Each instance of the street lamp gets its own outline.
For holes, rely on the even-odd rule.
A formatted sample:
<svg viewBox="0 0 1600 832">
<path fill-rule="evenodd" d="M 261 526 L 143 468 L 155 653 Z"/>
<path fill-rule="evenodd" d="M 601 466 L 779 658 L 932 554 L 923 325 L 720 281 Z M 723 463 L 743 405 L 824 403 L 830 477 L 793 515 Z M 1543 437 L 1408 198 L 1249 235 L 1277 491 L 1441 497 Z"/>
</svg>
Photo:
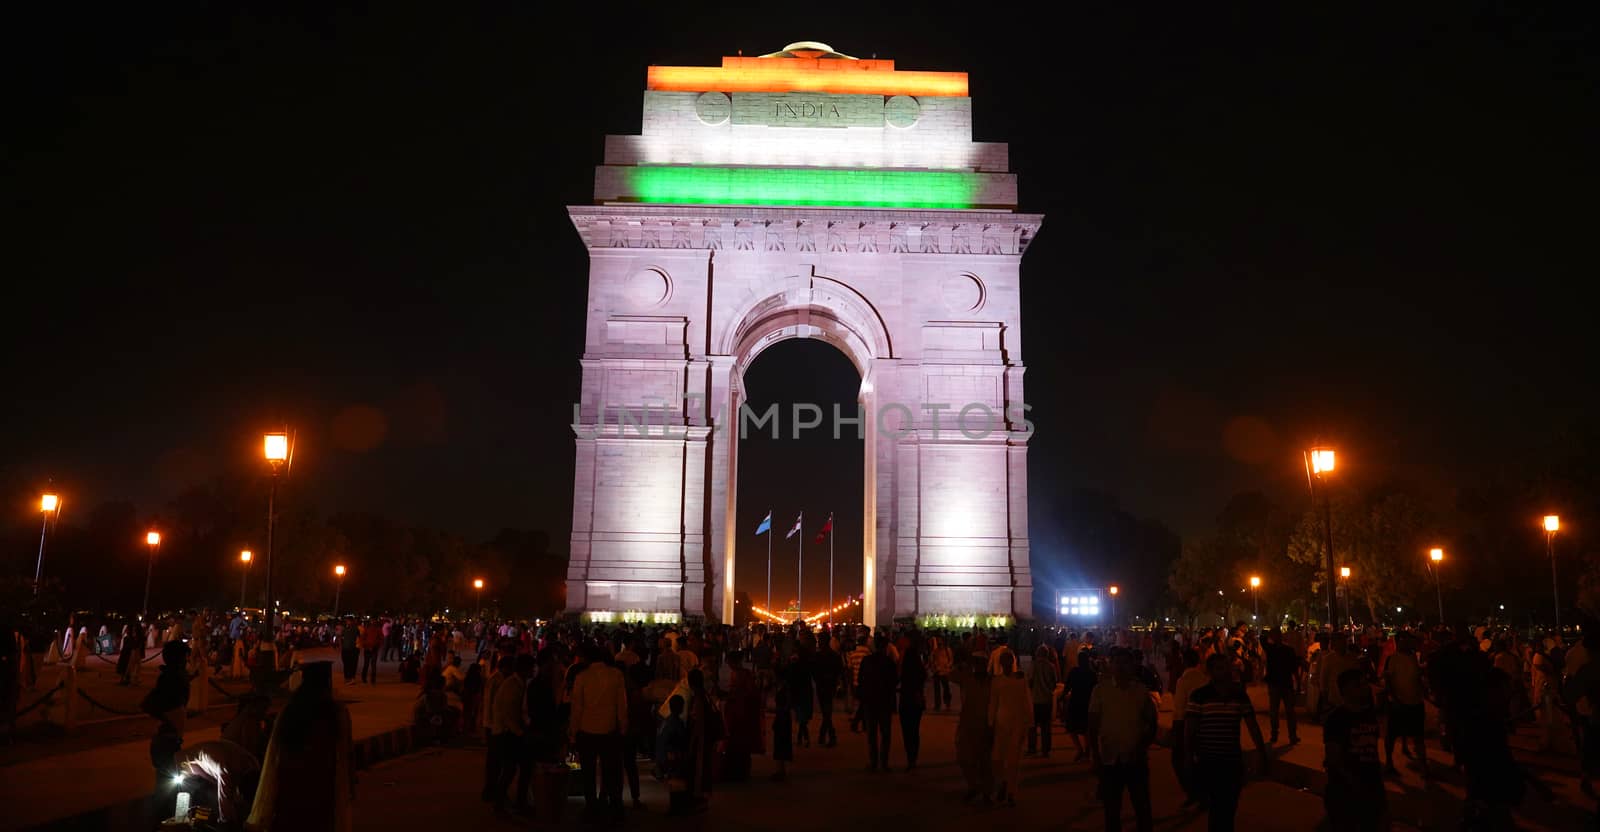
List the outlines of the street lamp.
<svg viewBox="0 0 1600 832">
<path fill-rule="evenodd" d="M 1252 620 L 1257 620 L 1259 615 L 1259 595 L 1258 591 L 1261 584 L 1261 580 L 1259 576 L 1250 576 L 1249 583 L 1252 590 L 1254 609 Z"/>
<path fill-rule="evenodd" d="M 1558 637 L 1561 628 L 1560 615 L 1559 590 L 1553 544 L 1554 537 L 1560 528 L 1560 519 L 1558 515 L 1551 514 L 1543 517 L 1543 523 L 1546 534 L 1547 548 L 1547 556 L 1550 561 L 1552 573 L 1552 585 L 1555 608 L 1555 621 Z"/>
<path fill-rule="evenodd" d="M 265 432 L 263 442 L 263 455 L 271 469 L 266 540 L 266 594 L 264 610 L 266 633 L 270 639 L 275 631 L 275 606 L 273 596 L 273 566 L 275 511 L 275 497 L 281 472 L 287 465 L 290 455 L 290 444 L 287 432 Z"/>
<path fill-rule="evenodd" d="M 1314 447 L 1304 453 L 1309 485 L 1314 501 L 1319 489 L 1323 496 L 1324 522 L 1325 575 L 1332 576 L 1334 568 L 1332 549 L 1331 514 L 1331 504 L 1326 485 L 1326 478 L 1335 471 L 1336 463 L 1335 451 L 1329 448 Z M 1326 580 L 1326 596 L 1327 618 L 1331 625 L 1334 619 L 1335 597 L 1333 580 Z"/>
<path fill-rule="evenodd" d="M 1349 595 L 1348 582 L 1352 574 L 1350 566 L 1344 566 L 1340 568 L 1340 577 L 1339 594 L 1343 604 L 1344 617 L 1346 622 L 1346 626 L 1350 627 L 1353 623 L 1351 619 L 1349 608 Z"/>
<path fill-rule="evenodd" d="M 478 578 L 473 581 L 473 585 L 477 596 L 478 620 L 481 622 L 483 618 L 483 609 L 481 601 L 481 595 L 485 582 L 482 578 Z"/>
<path fill-rule="evenodd" d="M 1116 625 L 1115 602 L 1120 590 L 1117 585 L 1111 585 L 1108 589 L 1110 600 L 1109 606 L 1110 614 L 1110 622 L 1113 627 Z"/>
<path fill-rule="evenodd" d="M 1442 627 L 1444 621 L 1442 602 L 1442 591 L 1440 587 L 1440 579 L 1438 565 L 1444 560 L 1444 549 L 1437 547 L 1429 549 L 1429 569 L 1435 581 L 1436 589 L 1436 598 L 1438 606 L 1439 621 Z"/>
<path fill-rule="evenodd" d="M 144 598 L 140 620 L 142 624 L 148 620 L 148 612 L 151 577 L 153 570 L 153 560 L 160 546 L 162 535 L 157 531 L 152 530 L 147 532 L 145 540 L 148 548 L 147 569 L 147 577 L 145 587 Z"/>
<path fill-rule="evenodd" d="M 40 507 L 43 516 L 34 585 L 34 592 L 35 596 L 39 595 L 42 579 L 42 561 L 45 549 L 47 533 L 52 520 L 58 517 L 61 503 L 59 496 L 53 493 L 46 493 L 41 496 Z"/>
<path fill-rule="evenodd" d="M 246 584 L 249 569 L 253 559 L 253 552 L 250 550 L 242 550 L 239 555 L 239 559 L 241 562 L 241 582 L 240 609 L 242 614 L 246 601 Z"/>
<path fill-rule="evenodd" d="M 333 616 L 336 620 L 339 616 L 340 597 L 342 592 L 342 583 L 347 570 L 344 565 L 340 564 L 334 567 L 334 572 L 336 576 L 336 595 Z"/>
</svg>

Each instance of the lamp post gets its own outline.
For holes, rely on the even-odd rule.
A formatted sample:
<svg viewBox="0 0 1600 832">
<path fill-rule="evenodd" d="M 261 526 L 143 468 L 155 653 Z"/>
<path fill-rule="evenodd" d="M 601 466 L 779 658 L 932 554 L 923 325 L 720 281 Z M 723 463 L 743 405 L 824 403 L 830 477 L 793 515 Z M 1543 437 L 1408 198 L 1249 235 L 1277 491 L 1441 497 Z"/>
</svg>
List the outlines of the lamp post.
<svg viewBox="0 0 1600 832">
<path fill-rule="evenodd" d="M 1439 620 L 1441 627 L 1444 622 L 1444 617 L 1442 603 L 1442 590 L 1440 586 L 1439 566 L 1444 558 L 1444 549 L 1437 547 L 1429 549 L 1429 569 L 1435 581 Z"/>
<path fill-rule="evenodd" d="M 41 496 L 40 503 L 41 512 L 43 516 L 36 566 L 36 571 L 33 590 L 35 596 L 39 595 L 42 579 L 42 561 L 45 550 L 47 534 L 51 522 L 59 513 L 61 502 L 59 496 L 53 493 L 46 493 Z"/>
<path fill-rule="evenodd" d="M 1558 515 L 1551 514 L 1543 517 L 1543 523 L 1546 534 L 1547 554 L 1551 564 L 1553 597 L 1555 608 L 1555 624 L 1558 635 L 1561 629 L 1560 618 L 1560 607 L 1556 563 L 1554 556 L 1553 542 L 1555 535 L 1560 530 L 1560 519 Z"/>
<path fill-rule="evenodd" d="M 1109 606 L 1110 614 L 1110 623 L 1112 627 L 1116 626 L 1115 602 L 1120 590 L 1117 585 L 1111 585 L 1108 589 L 1110 600 Z"/>
<path fill-rule="evenodd" d="M 239 555 L 239 559 L 241 563 L 241 592 L 239 605 L 242 614 L 246 601 L 246 588 L 248 572 L 253 559 L 253 552 L 250 550 L 242 550 Z"/>
<path fill-rule="evenodd" d="M 1248 581 L 1252 591 L 1254 609 L 1252 619 L 1255 622 L 1259 617 L 1259 588 L 1261 584 L 1261 580 L 1259 576 L 1251 576 Z"/>
<path fill-rule="evenodd" d="M 1314 500 L 1319 490 L 1323 499 L 1324 526 L 1325 574 L 1331 577 L 1334 573 L 1331 524 L 1331 503 L 1327 488 L 1327 478 L 1335 469 L 1335 451 L 1329 448 L 1315 447 L 1306 452 L 1306 463 L 1308 475 L 1308 483 Z M 1327 579 L 1325 588 L 1327 616 L 1331 628 L 1334 618 L 1335 604 L 1334 581 Z"/>
<path fill-rule="evenodd" d="M 334 572 L 336 576 L 336 595 L 333 616 L 337 620 L 339 616 L 339 610 L 342 591 L 342 583 L 346 573 L 346 569 L 344 565 L 340 564 L 334 567 Z"/>
<path fill-rule="evenodd" d="M 1350 613 L 1349 606 L 1349 592 L 1348 581 L 1351 576 L 1351 568 L 1347 566 L 1340 567 L 1340 580 L 1339 592 L 1343 605 L 1344 618 L 1348 627 L 1353 624 Z"/>
<path fill-rule="evenodd" d="M 273 596 L 273 566 L 275 511 L 275 498 L 280 476 L 290 456 L 288 432 L 269 432 L 264 435 L 263 449 L 264 457 L 271 468 L 266 539 L 266 593 L 264 611 L 266 634 L 270 639 L 275 632 L 275 608 Z"/>
<path fill-rule="evenodd" d="M 483 608 L 481 600 L 481 595 L 485 582 L 482 578 L 478 578 L 473 581 L 473 585 L 477 596 L 477 609 L 478 607 L 477 617 L 480 622 L 483 620 Z"/>
<path fill-rule="evenodd" d="M 145 540 L 148 549 L 147 574 L 140 622 L 145 623 L 148 619 L 148 608 L 154 557 L 159 549 L 162 537 L 158 531 L 151 531 L 147 532 Z"/>
</svg>

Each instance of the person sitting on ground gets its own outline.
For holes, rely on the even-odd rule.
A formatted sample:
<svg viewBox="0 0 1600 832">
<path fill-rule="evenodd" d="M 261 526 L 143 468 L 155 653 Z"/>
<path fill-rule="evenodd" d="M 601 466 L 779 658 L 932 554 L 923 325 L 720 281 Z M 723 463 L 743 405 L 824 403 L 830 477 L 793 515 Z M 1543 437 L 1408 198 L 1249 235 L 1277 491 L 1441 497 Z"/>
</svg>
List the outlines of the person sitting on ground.
<svg viewBox="0 0 1600 832">
<path fill-rule="evenodd" d="M 466 674 L 462 669 L 462 662 L 459 653 L 451 656 L 450 662 L 444 669 L 442 675 L 444 683 L 444 690 L 448 693 L 454 693 L 459 694 Z"/>
</svg>

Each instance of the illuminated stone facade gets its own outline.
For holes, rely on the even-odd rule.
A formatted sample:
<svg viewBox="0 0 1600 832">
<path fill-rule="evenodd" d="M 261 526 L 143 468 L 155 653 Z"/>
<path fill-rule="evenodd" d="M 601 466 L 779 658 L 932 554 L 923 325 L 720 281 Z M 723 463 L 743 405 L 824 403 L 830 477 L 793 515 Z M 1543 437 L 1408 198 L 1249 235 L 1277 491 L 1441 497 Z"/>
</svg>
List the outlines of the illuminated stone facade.
<svg viewBox="0 0 1600 832">
<path fill-rule="evenodd" d="M 1028 615 L 1031 608 L 1018 266 L 1043 217 L 1015 213 L 1016 187 L 1004 144 L 973 142 L 965 73 L 896 71 L 891 61 L 857 61 L 815 44 L 797 44 L 774 56 L 724 59 L 723 67 L 651 67 L 641 136 L 608 136 L 604 164 L 597 169 L 595 205 L 568 208 L 591 258 L 582 390 L 574 420 L 577 448 L 568 611 L 670 613 L 732 620 L 735 537 L 753 530 L 735 528 L 737 422 L 745 370 L 764 348 L 786 338 L 820 338 L 841 350 L 862 374 L 860 401 L 865 410 L 864 607 L 868 622 L 927 615 Z"/>
</svg>

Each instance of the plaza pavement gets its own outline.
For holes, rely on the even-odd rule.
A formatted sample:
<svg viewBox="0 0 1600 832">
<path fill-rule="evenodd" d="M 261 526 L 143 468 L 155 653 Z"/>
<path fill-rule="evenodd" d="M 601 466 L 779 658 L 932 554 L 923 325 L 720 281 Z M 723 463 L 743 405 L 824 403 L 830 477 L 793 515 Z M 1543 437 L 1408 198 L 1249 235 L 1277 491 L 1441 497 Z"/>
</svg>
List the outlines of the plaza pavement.
<svg viewBox="0 0 1600 832">
<path fill-rule="evenodd" d="M 133 829 L 142 826 L 143 802 L 156 786 L 147 748 L 155 723 L 146 716 L 106 719 L 106 712 L 95 710 L 88 720 L 64 736 L 26 732 L 15 743 L 0 745 L 0 805 L 7 808 L 0 816 L 0 830 L 37 828 L 64 829 Z M 367 755 L 405 750 L 393 735 L 410 724 L 417 686 L 398 683 L 397 662 L 382 663 L 379 685 L 344 685 L 336 660 L 335 696 L 350 705 L 354 738 Z M 118 710 L 136 711 L 138 704 L 154 683 L 159 660 L 145 667 L 139 688 L 122 688 L 115 684 L 114 668 L 103 672 L 92 659 L 81 683 L 91 696 Z M 233 715 L 235 707 L 213 688 L 210 710 L 189 719 L 184 742 L 189 745 L 220 737 L 221 724 Z M 301 661 L 333 659 L 337 653 L 329 648 L 301 653 Z M 40 692 L 55 684 L 57 672 L 48 668 L 41 676 Z M 247 689 L 247 684 L 217 679 L 224 688 L 237 692 Z M 24 703 L 38 695 L 24 691 Z"/>
<path fill-rule="evenodd" d="M 864 739 L 848 732 L 841 699 L 838 749 L 798 748 L 788 784 L 768 783 L 772 761 L 758 757 L 751 783 L 718 787 L 710 814 L 684 819 L 665 818 L 666 792 L 648 776 L 649 765 L 641 762 L 647 811 L 630 813 L 629 826 L 798 829 L 834 822 L 854 829 L 908 820 L 921 830 L 969 827 L 1099 829 L 1104 824 L 1088 764 L 1072 762 L 1071 741 L 1055 726 L 1055 753 L 1049 760 L 1028 758 L 1017 809 L 980 809 L 959 803 L 964 787 L 954 760 L 954 714 L 929 712 L 924 721 L 922 759 L 917 773 L 905 775 L 898 723 L 893 741 L 895 774 L 866 773 Z M 152 721 L 136 717 L 82 725 L 65 738 L 25 739 L 0 748 L 0 830 L 28 828 L 75 829 L 136 828 L 142 821 L 136 809 L 155 786 L 147 752 Z M 379 685 L 345 686 L 336 671 L 335 695 L 349 703 L 359 755 L 378 764 L 360 773 L 355 816 L 357 828 L 388 831 L 456 824 L 517 825 L 526 821 L 496 818 L 477 800 L 484 755 L 480 744 L 419 750 L 400 758 L 382 759 L 411 751 L 407 730 L 416 687 L 398 682 L 395 663 L 382 664 Z M 1240 829 L 1310 829 L 1321 818 L 1322 748 L 1320 727 L 1301 721 L 1299 746 L 1287 746 L 1288 730 L 1281 727 L 1271 781 L 1252 780 L 1241 804 Z M 1573 756 L 1537 752 L 1531 728 L 1523 726 L 1512 740 L 1519 760 L 1550 786 L 1557 799 L 1552 805 L 1531 792 L 1518 815 L 1523 829 L 1563 830 L 1593 827 L 1592 803 L 1579 793 Z M 1413 763 L 1402 761 L 1403 777 L 1388 784 L 1390 809 L 1400 829 L 1447 829 L 1456 827 L 1465 791 L 1463 778 L 1450 769 L 1451 758 L 1429 737 L 1434 783 L 1426 789 Z M 1204 816 L 1183 810 L 1168 751 L 1157 748 L 1151 754 L 1153 800 L 1158 830 L 1204 829 Z M 234 708 L 226 704 L 190 721 L 188 743 L 215 738 Z M 90 687 L 96 698 L 126 697 L 134 706 L 154 679 L 147 672 L 144 688 L 109 693 Z M 1265 690 L 1251 687 L 1266 735 Z M 564 825 L 575 825 L 581 801 L 571 801 Z M 306 661 L 333 657 L 333 650 L 307 652 Z M 1164 706 L 1160 716 L 1165 727 L 1171 716 Z M 55 684 L 48 673 L 41 686 Z"/>
</svg>

